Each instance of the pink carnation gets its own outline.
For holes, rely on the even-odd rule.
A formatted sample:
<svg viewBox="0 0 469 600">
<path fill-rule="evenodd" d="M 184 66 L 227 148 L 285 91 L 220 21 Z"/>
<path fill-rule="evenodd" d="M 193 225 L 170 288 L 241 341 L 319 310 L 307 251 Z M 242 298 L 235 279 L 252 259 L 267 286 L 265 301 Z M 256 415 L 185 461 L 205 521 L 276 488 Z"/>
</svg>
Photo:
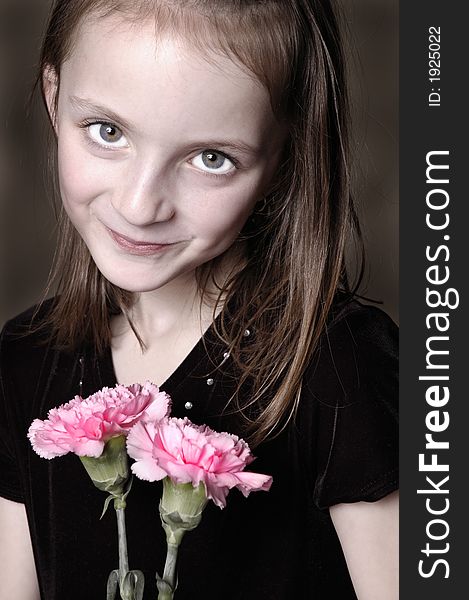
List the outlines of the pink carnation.
<svg viewBox="0 0 469 600">
<path fill-rule="evenodd" d="M 139 422 L 131 430 L 127 439 L 127 453 L 137 461 L 131 467 L 134 474 L 140 478 L 149 481 L 161 480 L 167 476 L 175 483 L 191 483 L 195 488 L 203 481 L 207 497 L 221 508 L 226 507 L 226 497 L 230 488 L 237 487 L 246 497 L 252 491 L 269 490 L 273 478 L 266 475 L 242 471 L 254 459 L 246 442 L 232 434 L 215 432 L 207 426 L 196 426 L 187 419 L 166 418 L 158 422 Z"/>
<path fill-rule="evenodd" d="M 51 409 L 46 420 L 35 419 L 29 428 L 28 435 L 33 448 L 41 457 L 49 459 L 72 452 L 80 456 L 99 457 L 102 453 L 105 443 L 112 437 L 128 433 L 131 427 L 142 418 L 157 420 L 167 416 L 170 410 L 170 397 L 165 393 L 159 391 L 158 387 L 147 381 L 144 386 L 137 384 L 129 386 L 117 385 L 114 389 L 106 387 L 85 399 L 78 396 L 60 407 Z"/>
</svg>

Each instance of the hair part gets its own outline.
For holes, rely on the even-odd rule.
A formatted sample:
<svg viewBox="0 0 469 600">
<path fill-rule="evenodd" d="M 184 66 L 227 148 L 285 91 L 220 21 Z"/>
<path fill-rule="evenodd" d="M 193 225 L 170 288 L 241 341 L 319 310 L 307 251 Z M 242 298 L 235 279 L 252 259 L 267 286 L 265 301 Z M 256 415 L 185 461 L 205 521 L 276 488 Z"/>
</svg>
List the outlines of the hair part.
<svg viewBox="0 0 469 600">
<path fill-rule="evenodd" d="M 236 369 L 238 385 L 228 409 L 242 415 L 247 437 L 252 446 L 280 433 L 295 414 L 301 391 L 302 378 L 325 324 L 337 288 L 349 290 L 343 253 L 351 231 L 361 238 L 351 195 L 348 159 L 348 111 L 344 60 L 336 15 L 329 0 L 90 0 L 57 0 L 53 7 L 41 55 L 40 72 L 53 68 L 60 91 L 60 67 L 73 50 L 73 44 L 85 19 L 118 15 L 132 26 L 154 18 L 156 39 L 163 34 L 176 35 L 211 61 L 216 54 L 227 55 L 258 79 L 268 89 L 274 114 L 288 124 L 289 134 L 279 171 L 263 203 L 246 225 L 229 253 L 236 254 L 242 246 L 247 250 L 227 281 L 216 281 L 216 269 L 224 257 L 218 257 L 196 269 L 202 303 L 215 283 L 219 293 L 213 304 L 214 316 L 220 303 L 224 304 L 215 331 L 228 348 Z M 110 317 L 120 311 L 129 319 L 134 295 L 109 283 L 98 270 L 86 246 L 62 209 L 59 216 L 59 244 L 51 280 L 57 283 L 58 295 L 49 322 L 60 347 L 75 348 L 87 338 L 100 352 L 111 344 Z M 243 404 L 238 393 L 249 385 L 250 400 Z M 255 332 L 248 342 L 243 334 L 247 328 Z"/>
</svg>

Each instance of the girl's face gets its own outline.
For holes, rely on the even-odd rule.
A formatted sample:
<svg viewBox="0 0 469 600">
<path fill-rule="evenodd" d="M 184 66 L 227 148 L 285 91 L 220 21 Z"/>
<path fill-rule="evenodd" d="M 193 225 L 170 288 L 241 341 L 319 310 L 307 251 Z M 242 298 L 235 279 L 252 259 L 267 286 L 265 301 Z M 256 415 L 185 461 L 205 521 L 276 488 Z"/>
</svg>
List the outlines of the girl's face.
<svg viewBox="0 0 469 600">
<path fill-rule="evenodd" d="M 209 61 L 192 48 L 169 36 L 155 40 L 154 23 L 131 26 L 114 17 L 85 21 L 78 33 L 72 54 L 61 68 L 59 97 L 55 125 L 58 138 L 59 179 L 63 202 L 68 215 L 88 247 L 99 269 L 113 284 L 130 291 L 154 290 L 183 275 L 191 274 L 196 267 L 221 254 L 231 246 L 257 202 L 267 189 L 279 162 L 284 132 L 273 116 L 267 90 L 225 56 L 211 56 Z M 49 75 L 46 85 L 46 96 L 51 107 L 54 91 L 54 78 Z"/>
</svg>

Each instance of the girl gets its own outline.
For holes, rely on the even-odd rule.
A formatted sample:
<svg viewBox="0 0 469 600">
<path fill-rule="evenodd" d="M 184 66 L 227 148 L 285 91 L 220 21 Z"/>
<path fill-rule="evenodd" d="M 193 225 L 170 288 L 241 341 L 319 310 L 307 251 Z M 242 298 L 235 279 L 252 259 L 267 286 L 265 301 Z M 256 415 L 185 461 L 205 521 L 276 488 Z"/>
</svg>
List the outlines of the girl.
<svg viewBox="0 0 469 600">
<path fill-rule="evenodd" d="M 177 598 L 395 600 L 397 596 L 396 330 L 388 316 L 353 299 L 344 268 L 344 245 L 357 226 L 349 188 L 346 96 L 343 59 L 336 19 L 329 0 L 56 0 L 42 48 L 41 87 L 56 141 L 58 181 L 62 203 L 56 269 L 58 295 L 6 324 L 1 344 L 0 526 L 5 557 L 1 564 L 2 598 L 31 599 L 102 598 L 108 573 L 116 567 L 114 520 L 108 515 L 99 523 L 102 494 L 90 486 L 75 456 L 45 462 L 32 452 L 25 434 L 32 420 L 77 394 L 86 396 L 103 387 L 152 380 L 173 398 L 172 414 L 247 438 L 257 457 L 254 470 L 274 476 L 271 491 L 245 499 L 232 491 L 225 511 L 209 504 L 199 527 L 184 540 L 179 554 Z M 146 598 L 157 597 L 153 573 L 164 564 L 165 539 L 156 514 L 160 486 L 135 480 L 127 506 L 130 566 L 146 572 Z"/>
</svg>

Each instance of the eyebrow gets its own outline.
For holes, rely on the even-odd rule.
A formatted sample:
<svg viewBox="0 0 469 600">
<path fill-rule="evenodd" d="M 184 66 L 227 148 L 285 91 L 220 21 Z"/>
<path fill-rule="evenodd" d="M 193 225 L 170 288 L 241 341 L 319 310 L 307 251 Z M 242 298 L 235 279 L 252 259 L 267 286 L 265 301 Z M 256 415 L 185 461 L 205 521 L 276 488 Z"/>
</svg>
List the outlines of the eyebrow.
<svg viewBox="0 0 469 600">
<path fill-rule="evenodd" d="M 104 106 L 76 96 L 70 96 L 69 99 L 71 104 L 74 108 L 83 112 L 90 112 L 100 116 L 104 119 L 120 125 L 125 129 L 129 130 L 134 128 L 133 124 L 122 117 L 110 109 Z M 210 138 L 212 139 L 203 139 L 196 142 L 198 146 L 203 146 L 207 149 L 217 149 L 222 148 L 228 151 L 239 152 L 246 154 L 254 155 L 258 153 L 258 148 L 250 145 L 240 140 Z"/>
<path fill-rule="evenodd" d="M 105 119 L 117 123 L 127 129 L 131 129 L 132 125 L 130 122 L 124 119 L 116 113 L 108 108 L 85 99 L 75 96 L 70 96 L 69 99 L 72 106 L 76 109 L 85 112 L 91 112 L 98 113 Z"/>
<path fill-rule="evenodd" d="M 228 151 L 239 152 L 253 155 L 257 153 L 258 149 L 252 146 L 251 146 L 240 140 L 236 140 L 210 139 L 204 139 L 196 145 L 202 146 L 208 150 L 226 149 Z"/>
</svg>

